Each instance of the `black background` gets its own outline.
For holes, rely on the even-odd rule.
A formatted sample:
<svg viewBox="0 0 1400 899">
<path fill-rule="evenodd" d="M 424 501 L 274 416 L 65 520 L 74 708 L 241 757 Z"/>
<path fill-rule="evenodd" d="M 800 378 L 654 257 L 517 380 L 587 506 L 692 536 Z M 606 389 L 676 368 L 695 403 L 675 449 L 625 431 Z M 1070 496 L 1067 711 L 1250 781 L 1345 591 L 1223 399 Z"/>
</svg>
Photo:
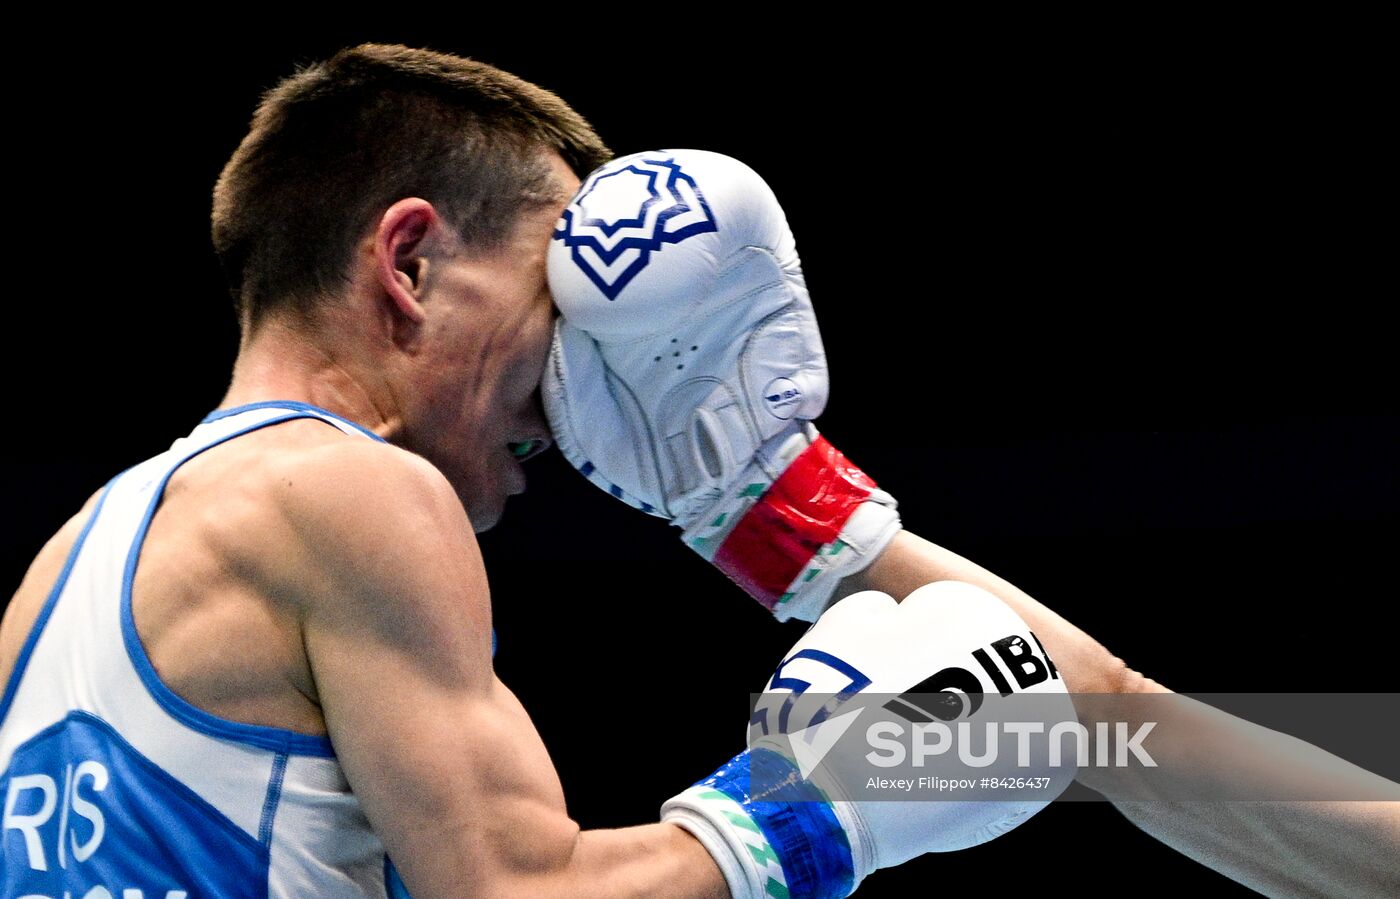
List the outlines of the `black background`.
<svg viewBox="0 0 1400 899">
<path fill-rule="evenodd" d="M 906 526 L 979 562 L 1056 608 L 1138 669 L 1179 691 L 1392 691 L 1397 429 L 1391 332 L 1381 315 L 1395 300 L 1379 226 L 1380 117 L 1370 95 L 1371 56 L 1331 30 L 1125 26 L 1104 40 L 1072 23 L 980 28 L 833 28 L 822 37 L 792 40 L 765 25 L 664 22 L 639 9 L 585 23 L 539 19 L 496 32 L 479 27 L 221 27 L 159 41 L 129 23 L 37 43 L 10 60 L 10 389 L 4 471 L 5 581 L 13 590 L 40 544 L 110 475 L 161 450 L 220 402 L 236 346 L 236 329 L 207 238 L 210 189 L 263 91 L 294 67 L 361 39 L 400 42 L 479 57 L 560 93 L 620 152 L 693 146 L 737 155 L 770 180 L 789 215 L 825 338 L 834 387 L 822 431 L 900 500 Z M 747 699 L 802 628 L 780 625 L 680 545 L 667 525 L 610 501 L 551 453 L 530 464 L 531 487 L 484 542 L 500 645 L 496 667 L 533 715 L 563 779 L 572 814 L 587 828 L 654 821 L 659 804 L 740 749 Z M 1083 896 L 1209 889 L 1211 896 L 1249 893 L 1144 836 L 1104 803 L 1059 804 L 995 843 L 876 874 L 861 895 L 922 895 L 960 885 L 1016 892 L 1066 880 Z M 1395 709 L 1368 726 L 1395 746 Z"/>
</svg>

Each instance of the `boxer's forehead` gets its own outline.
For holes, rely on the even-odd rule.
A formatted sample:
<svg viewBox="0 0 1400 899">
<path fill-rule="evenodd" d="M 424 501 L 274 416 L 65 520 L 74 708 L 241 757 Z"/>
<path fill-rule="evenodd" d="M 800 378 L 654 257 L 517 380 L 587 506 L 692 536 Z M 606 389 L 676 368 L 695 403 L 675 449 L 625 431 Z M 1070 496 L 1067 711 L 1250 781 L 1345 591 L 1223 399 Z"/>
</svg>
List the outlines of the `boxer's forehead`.
<svg viewBox="0 0 1400 899">
<path fill-rule="evenodd" d="M 541 205 L 522 214 L 516 225 L 516 248 L 522 263 L 547 296 L 546 271 L 548 250 L 558 219 L 581 185 L 580 179 L 557 152 L 550 151 L 544 154 L 550 169 L 549 198 Z M 557 314 L 551 299 L 549 303 L 552 314 Z"/>
<path fill-rule="evenodd" d="M 538 276 L 543 279 L 547 254 L 558 220 L 580 186 L 580 179 L 556 152 L 548 151 L 542 154 L 548 165 L 549 174 L 547 179 L 520 210 L 504 243 L 495 247 L 468 247 L 468 253 L 479 257 L 493 258 L 502 262 L 507 260 L 520 272 Z"/>
<path fill-rule="evenodd" d="M 557 197 L 561 210 L 578 190 L 581 185 L 581 179 L 563 159 L 557 152 L 549 151 L 546 155 L 550 165 L 552 178 L 559 191 Z"/>
</svg>

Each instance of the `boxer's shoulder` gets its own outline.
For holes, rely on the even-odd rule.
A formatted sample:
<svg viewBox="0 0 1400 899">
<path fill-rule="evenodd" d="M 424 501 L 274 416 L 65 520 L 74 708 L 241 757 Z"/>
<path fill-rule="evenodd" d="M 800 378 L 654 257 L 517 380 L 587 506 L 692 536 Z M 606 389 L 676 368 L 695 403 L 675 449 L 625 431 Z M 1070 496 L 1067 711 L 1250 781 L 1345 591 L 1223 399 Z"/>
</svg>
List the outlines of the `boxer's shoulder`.
<svg viewBox="0 0 1400 899">
<path fill-rule="evenodd" d="M 462 504 L 445 476 L 423 457 L 390 444 L 349 438 L 330 430 L 271 454 L 259 454 L 254 468 L 243 470 L 227 498 L 235 511 L 225 530 L 228 554 L 261 569 L 264 576 L 282 582 L 272 588 L 318 583 L 340 596 L 350 587 L 370 588 L 408 580 L 407 569 L 430 561 L 438 567 L 446 563 L 437 554 L 445 552 L 480 563 L 475 538 Z M 293 422 L 288 425 L 315 428 L 314 424 Z M 243 521 L 236 511 L 246 509 Z"/>
<path fill-rule="evenodd" d="M 281 549 L 272 561 L 261 560 L 265 592 L 292 596 L 317 698 L 331 719 L 331 705 L 355 701 L 351 685 L 360 684 L 368 658 L 376 671 L 399 670 L 404 702 L 419 701 L 406 670 L 434 671 L 434 676 L 476 688 L 489 685 L 491 666 L 490 596 L 482 556 L 465 509 L 446 476 L 422 456 L 388 444 L 348 439 L 325 441 L 282 456 L 260 477 L 263 523 L 258 541 L 274 540 Z"/>
<path fill-rule="evenodd" d="M 165 508 L 152 523 L 152 537 L 161 539 L 161 515 L 168 511 L 165 545 L 148 543 L 137 584 L 147 608 L 142 634 L 152 655 L 190 696 L 217 710 L 234 672 L 210 672 L 208 664 L 177 677 L 194 659 L 220 658 L 220 654 L 176 646 L 176 652 L 162 652 L 160 624 L 179 617 L 184 634 L 194 631 L 193 618 L 205 611 L 207 645 L 222 647 L 246 682 L 253 668 L 282 684 L 289 680 L 319 708 L 338 659 L 352 656 L 352 648 L 374 643 L 412 644 L 411 653 L 436 658 L 442 648 L 427 641 L 429 635 L 460 645 L 475 621 L 480 621 L 481 666 L 490 667 L 489 597 L 480 555 L 463 507 L 445 476 L 421 456 L 386 443 L 361 439 L 308 420 L 288 422 L 231 440 L 189 461 L 170 482 Z M 295 709 L 280 713 L 280 721 L 293 722 Z M 209 681 L 212 688 L 200 691 L 189 684 Z M 269 693 L 262 681 L 252 693 Z"/>
</svg>

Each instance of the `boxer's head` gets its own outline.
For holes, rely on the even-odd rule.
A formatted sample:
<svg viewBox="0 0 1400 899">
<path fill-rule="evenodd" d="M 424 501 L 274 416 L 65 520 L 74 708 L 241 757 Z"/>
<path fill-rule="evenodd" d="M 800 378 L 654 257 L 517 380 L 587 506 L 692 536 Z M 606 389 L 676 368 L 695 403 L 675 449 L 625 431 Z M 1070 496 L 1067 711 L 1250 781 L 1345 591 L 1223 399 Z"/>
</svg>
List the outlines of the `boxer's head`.
<svg viewBox="0 0 1400 899">
<path fill-rule="evenodd" d="M 548 437 L 536 392 L 554 316 L 544 276 L 544 256 L 554 224 L 582 176 L 611 156 L 587 122 L 553 94 L 477 61 L 398 46 L 362 45 L 296 72 L 264 96 L 247 134 L 214 187 L 213 241 L 234 298 L 243 334 L 243 354 L 291 334 L 306 344 L 307 357 L 287 362 L 335 381 L 389 422 L 394 441 L 429 458 L 453 481 L 479 531 L 495 524 L 507 495 L 524 487 L 511 444 Z"/>
</svg>

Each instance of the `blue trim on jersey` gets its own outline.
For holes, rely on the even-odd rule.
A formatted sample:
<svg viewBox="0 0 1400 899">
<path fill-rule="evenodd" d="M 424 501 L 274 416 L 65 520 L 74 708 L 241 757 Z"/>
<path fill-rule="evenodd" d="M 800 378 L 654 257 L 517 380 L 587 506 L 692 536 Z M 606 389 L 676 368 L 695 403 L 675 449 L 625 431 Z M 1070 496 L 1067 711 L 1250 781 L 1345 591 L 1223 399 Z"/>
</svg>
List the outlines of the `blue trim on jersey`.
<svg viewBox="0 0 1400 899">
<path fill-rule="evenodd" d="M 391 860 L 386 854 L 384 862 L 384 872 L 385 888 L 388 899 L 411 899 L 409 894 Z"/>
<path fill-rule="evenodd" d="M 272 425 L 307 417 L 306 412 L 295 412 L 252 425 L 199 448 L 176 463 L 164 476 L 155 490 L 131 546 L 124 571 L 121 593 L 121 627 L 128 656 L 151 695 L 165 711 L 188 727 L 211 736 L 274 751 L 292 754 L 334 758 L 335 753 L 328 737 L 302 734 L 280 728 L 235 722 L 215 716 L 183 700 L 161 682 L 142 645 L 135 626 L 131 598 L 132 585 L 139 555 L 150 524 L 170 478 L 181 465 L 203 452 L 234 438 Z"/>
<path fill-rule="evenodd" d="M 260 822 L 258 839 L 260 844 L 264 846 L 270 846 L 271 836 L 277 808 L 280 802 L 282 788 L 288 759 L 288 755 L 284 753 L 278 753 L 275 758 Z"/>
<path fill-rule="evenodd" d="M 55 607 L 87 536 L 93 526 L 116 477 L 104 486 L 97 503 L 70 550 L 64 565 L 22 647 L 0 702 L 0 725 L 4 722 L 32 653 Z"/>
<path fill-rule="evenodd" d="M 287 400 L 283 401 L 260 401 L 228 409 L 213 411 L 200 422 L 208 423 L 251 410 L 265 408 L 279 408 L 313 413 L 331 418 L 350 426 L 379 442 L 387 442 L 384 438 L 359 424 L 322 408 L 304 402 Z"/>
</svg>

